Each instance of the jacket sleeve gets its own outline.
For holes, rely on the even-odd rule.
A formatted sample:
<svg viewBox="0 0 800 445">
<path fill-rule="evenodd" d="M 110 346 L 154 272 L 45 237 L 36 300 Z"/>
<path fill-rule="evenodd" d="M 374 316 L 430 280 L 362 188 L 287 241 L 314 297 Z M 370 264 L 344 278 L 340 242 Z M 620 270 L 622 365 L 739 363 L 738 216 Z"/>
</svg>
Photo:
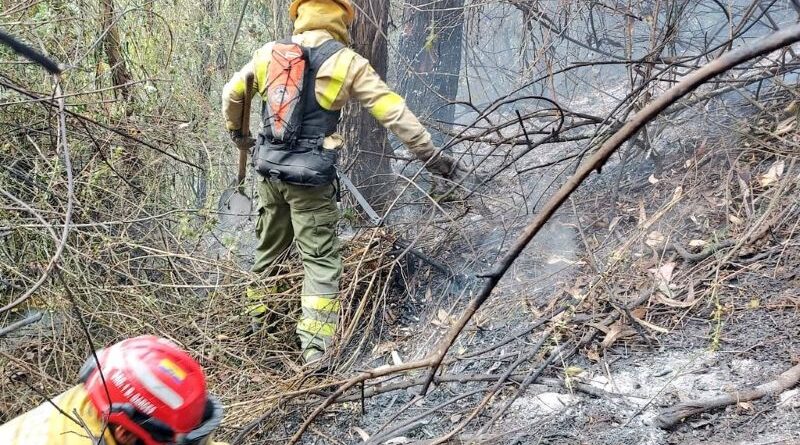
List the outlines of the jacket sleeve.
<svg viewBox="0 0 800 445">
<path fill-rule="evenodd" d="M 235 73 L 229 82 L 224 86 L 222 96 L 222 108 L 227 130 L 241 130 L 241 117 L 243 100 L 245 93 L 245 80 L 248 74 L 253 74 L 254 80 L 253 94 L 260 93 L 265 88 L 268 69 L 273 44 L 271 41 L 255 52 L 252 60 L 239 71 Z"/>
<path fill-rule="evenodd" d="M 421 161 L 426 161 L 436 153 L 430 134 L 422 125 L 417 118 L 407 107 L 404 99 L 399 95 L 391 90 L 375 71 L 366 59 L 359 55 L 355 55 L 350 65 L 349 72 L 352 82 L 350 86 L 351 96 L 359 102 L 377 119 L 379 123 L 390 131 Z"/>
<path fill-rule="evenodd" d="M 243 100 L 245 93 L 245 80 L 248 74 L 253 72 L 253 64 L 251 61 L 239 71 L 235 73 L 229 82 L 224 85 L 222 96 L 222 110 L 227 130 L 241 130 L 241 117 Z"/>
</svg>

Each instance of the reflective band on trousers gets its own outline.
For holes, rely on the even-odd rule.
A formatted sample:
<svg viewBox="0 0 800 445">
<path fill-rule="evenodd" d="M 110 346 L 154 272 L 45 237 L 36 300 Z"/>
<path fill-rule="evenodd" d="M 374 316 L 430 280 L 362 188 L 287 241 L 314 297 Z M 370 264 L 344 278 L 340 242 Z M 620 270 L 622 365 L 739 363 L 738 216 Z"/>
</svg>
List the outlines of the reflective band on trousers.
<svg viewBox="0 0 800 445">
<path fill-rule="evenodd" d="M 312 334 L 318 337 L 331 337 L 334 335 L 337 325 L 333 323 L 326 323 L 308 318 L 304 318 L 298 322 L 298 329 Z"/>
<path fill-rule="evenodd" d="M 246 296 L 248 300 L 261 300 L 269 295 L 278 293 L 278 286 L 272 285 L 274 286 L 262 287 L 246 287 Z"/>
<path fill-rule="evenodd" d="M 246 292 L 246 297 L 249 303 L 245 306 L 246 314 L 252 317 L 260 317 L 268 311 L 268 307 L 261 301 L 269 295 L 277 292 L 277 286 L 270 286 L 268 287 L 247 287 Z"/>
<path fill-rule="evenodd" d="M 342 51 L 336 57 L 334 69 L 328 84 L 325 88 L 319 100 L 319 105 L 326 110 L 330 110 L 333 104 L 340 92 L 348 73 L 349 67 L 355 55 L 354 51 Z"/>
<path fill-rule="evenodd" d="M 391 92 L 380 97 L 375 103 L 370 112 L 378 121 L 383 121 L 389 113 L 404 103 L 403 98 L 398 94 Z"/>
<path fill-rule="evenodd" d="M 263 303 L 259 303 L 246 306 L 246 314 L 252 317 L 259 317 L 267 312 L 267 306 Z"/>
<path fill-rule="evenodd" d="M 324 312 L 338 312 L 340 308 L 340 302 L 335 298 L 329 298 L 318 296 L 302 296 L 301 298 L 303 307 Z"/>
</svg>

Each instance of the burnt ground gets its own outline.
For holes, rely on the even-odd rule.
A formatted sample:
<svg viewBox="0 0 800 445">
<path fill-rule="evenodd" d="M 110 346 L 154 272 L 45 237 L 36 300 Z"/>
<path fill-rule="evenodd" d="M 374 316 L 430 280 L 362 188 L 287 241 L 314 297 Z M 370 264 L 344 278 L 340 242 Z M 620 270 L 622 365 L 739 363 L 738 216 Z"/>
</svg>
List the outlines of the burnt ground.
<svg viewBox="0 0 800 445">
<path fill-rule="evenodd" d="M 775 137 L 775 119 L 750 113 L 745 120 L 725 118 L 666 123 L 655 156 L 638 151 L 624 164 L 619 156 L 579 189 L 516 261 L 452 347 L 438 380 L 425 397 L 418 397 L 422 373 L 414 372 L 369 380 L 364 391 L 394 389 L 360 401 L 359 390 L 346 393 L 347 400 L 329 406 L 304 435 L 301 443 L 490 443 L 645 444 L 712 443 L 773 444 L 800 443 L 798 389 L 689 418 L 673 430 L 662 430 L 653 421 L 668 406 L 766 382 L 796 364 L 800 353 L 798 215 L 797 127 Z M 165 294 L 159 287 L 156 302 L 134 308 L 141 322 L 118 323 L 120 301 L 130 302 L 124 283 L 108 285 L 119 293 L 87 296 L 83 308 L 98 342 L 143 333 L 169 333 L 195 353 L 209 372 L 211 390 L 221 395 L 228 411 L 220 439 L 231 439 L 252 420 L 265 416 L 266 421 L 241 443 L 286 443 L 304 418 L 324 401 L 329 385 L 290 399 L 291 391 L 340 382 L 361 370 L 420 359 L 430 352 L 460 314 L 482 281 L 475 275 L 487 271 L 504 254 L 522 228 L 571 169 L 557 168 L 520 175 L 512 171 L 495 179 L 486 189 L 466 200 L 440 203 L 442 210 L 431 211 L 430 201 L 417 194 L 404 201 L 406 206 L 375 240 L 362 228 L 348 244 L 347 258 L 359 258 L 368 251 L 380 259 L 370 262 L 351 262 L 346 271 L 347 283 L 355 283 L 349 310 L 366 300 L 365 322 L 354 325 L 342 362 L 326 375 L 306 376 L 298 366 L 293 331 L 297 294 L 286 294 L 295 307 L 276 333 L 242 341 L 241 295 L 247 278 L 217 268 L 240 269 L 229 250 L 246 259 L 249 228 L 209 241 L 209 260 L 190 266 L 209 266 L 205 292 Z M 26 371 L 32 381 L 47 383 L 46 392 L 56 394 L 70 385 L 86 353 L 75 319 L 38 325 L 34 342 L 21 336 L 2 344 L 8 372 Z M 393 269 L 391 232 L 415 241 L 415 249 L 451 269 L 447 274 L 410 254 Z M 3 413 L 9 418 L 41 402 L 39 394 L 17 386 L 3 394 Z M 354 275 L 355 264 L 371 270 L 392 270 L 391 280 L 376 285 L 387 292 L 371 293 L 365 290 L 372 277 L 389 280 L 388 273 Z M 574 147 L 562 144 L 528 162 L 543 163 Z M 25 363 L 41 361 L 50 374 Z M 193 249 L 180 258 L 199 256 Z"/>
<path fill-rule="evenodd" d="M 665 146 L 680 139 L 656 159 L 642 156 L 623 166 L 617 157 L 599 176 L 595 176 L 564 207 L 515 264 L 455 344 L 440 375 L 461 381 L 439 383 L 422 399 L 417 384 L 364 399 L 363 410 L 358 398 L 329 407 L 304 437 L 304 443 L 452 443 L 682 444 L 686 443 L 781 444 L 800 443 L 800 396 L 797 389 L 688 418 L 672 430 L 660 429 L 653 421 L 664 409 L 679 402 L 707 398 L 770 381 L 800 360 L 800 300 L 800 259 L 797 246 L 798 170 L 789 168 L 797 149 L 763 135 L 754 137 L 748 122 L 725 120 L 717 123 L 722 131 L 687 137 L 685 132 L 665 133 Z M 431 233 L 421 249 L 450 264 L 459 279 L 449 279 L 419 260 L 400 280 L 403 290 L 388 306 L 398 315 L 356 370 L 423 358 L 462 310 L 480 282 L 473 275 L 488 268 L 507 247 L 532 212 L 512 194 L 506 199 L 477 199 L 477 203 L 450 203 L 445 209 L 458 217 L 455 229 Z M 265 434 L 280 444 L 294 431 L 298 421 L 322 400 L 316 399 L 301 404 L 284 418 L 284 435 Z M 543 366 L 553 348 L 574 344 L 616 312 L 620 321 L 604 326 L 568 356 Z M 566 300 L 570 303 L 569 316 L 526 332 L 525 328 Z M 518 367 L 463 429 L 458 429 L 504 372 L 519 360 Z M 367 388 L 412 381 L 420 373 L 368 381 Z M 518 183 L 511 179 L 497 181 L 496 188 L 536 187 L 541 177 Z M 648 290 L 652 294 L 640 305 L 625 311 L 620 308 Z M 775 181 L 764 179 L 781 160 L 785 168 Z M 529 384 L 522 382 L 541 367 L 541 375 Z M 751 125 L 764 125 L 750 116 Z"/>
</svg>

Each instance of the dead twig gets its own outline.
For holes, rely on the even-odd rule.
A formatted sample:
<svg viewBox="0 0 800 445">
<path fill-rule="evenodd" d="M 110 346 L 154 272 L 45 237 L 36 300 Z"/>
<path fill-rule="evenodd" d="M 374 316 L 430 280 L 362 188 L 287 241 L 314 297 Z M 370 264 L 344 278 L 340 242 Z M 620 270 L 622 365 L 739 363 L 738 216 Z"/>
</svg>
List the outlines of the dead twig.
<svg viewBox="0 0 800 445">
<path fill-rule="evenodd" d="M 688 75 L 637 113 L 621 128 L 615 133 L 583 164 L 576 171 L 547 203 L 528 225 L 498 264 L 494 271 L 484 276 L 487 280 L 483 287 L 448 333 L 439 344 L 429 358 L 434 363 L 428 373 L 428 381 L 421 390 L 421 395 L 426 393 L 440 364 L 450 347 L 472 317 L 488 298 L 503 276 L 524 249 L 563 203 L 594 170 L 599 171 L 609 158 L 622 144 L 640 131 L 644 126 L 672 104 L 715 76 L 743 62 L 800 40 L 800 25 L 794 25 L 775 33 L 752 44 L 724 54 L 715 60 Z"/>
<path fill-rule="evenodd" d="M 698 414 L 730 405 L 759 399 L 769 395 L 777 395 L 797 385 L 800 380 L 800 363 L 779 375 L 776 379 L 754 387 L 711 398 L 681 403 L 674 406 L 664 411 L 654 421 L 657 426 L 663 429 L 670 429 L 689 417 Z"/>
<path fill-rule="evenodd" d="M 733 240 L 724 240 L 724 241 L 710 245 L 698 253 L 691 253 L 682 246 L 676 243 L 668 243 L 665 247 L 665 251 L 672 250 L 678 253 L 679 256 L 688 262 L 699 262 L 704 260 L 711 256 L 720 250 L 734 246 L 737 242 Z"/>
<path fill-rule="evenodd" d="M 1 338 L 21 328 L 37 322 L 42 319 L 43 315 L 41 312 L 24 319 L 13 323 L 4 328 L 0 329 L 0 338 Z"/>
<path fill-rule="evenodd" d="M 67 245 L 73 213 L 74 203 L 74 184 L 69 146 L 67 142 L 66 115 L 65 101 L 63 97 L 57 101 L 58 111 L 58 127 L 57 138 L 58 146 L 63 157 L 67 180 L 67 202 L 64 219 L 64 227 L 56 249 L 48 264 L 45 268 L 39 279 L 22 295 L 13 301 L 0 308 L 0 314 L 12 309 L 29 299 L 33 294 L 47 279 L 58 264 Z M 63 96 L 60 77 L 55 76 L 55 96 Z"/>
</svg>

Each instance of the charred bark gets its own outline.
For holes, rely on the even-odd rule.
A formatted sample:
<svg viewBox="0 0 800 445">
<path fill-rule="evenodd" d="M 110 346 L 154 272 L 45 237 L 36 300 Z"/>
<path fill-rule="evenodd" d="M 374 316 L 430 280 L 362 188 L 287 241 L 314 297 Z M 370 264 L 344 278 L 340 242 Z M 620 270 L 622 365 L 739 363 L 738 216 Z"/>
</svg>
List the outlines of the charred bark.
<svg viewBox="0 0 800 445">
<path fill-rule="evenodd" d="M 400 75 L 400 89 L 411 110 L 423 117 L 428 117 L 442 126 L 445 131 L 454 120 L 454 107 L 447 104 L 456 99 L 458 92 L 464 17 L 464 0 L 410 0 L 404 10 L 402 32 L 399 47 L 400 52 L 409 62 L 408 70 Z M 444 142 L 444 135 L 437 131 L 432 131 L 434 144 L 441 147 Z"/>
<path fill-rule="evenodd" d="M 121 41 L 116 21 L 114 10 L 113 0 L 100 0 L 102 18 L 101 23 L 101 32 L 105 34 L 103 38 L 103 47 L 111 70 L 113 85 L 118 88 L 118 92 L 126 101 L 130 99 L 131 94 L 130 85 L 132 78 L 128 70 L 121 48 Z"/>
<path fill-rule="evenodd" d="M 391 149 L 387 141 L 387 133 L 363 107 L 352 101 L 343 109 L 343 120 L 340 131 L 347 142 L 344 164 L 353 182 L 369 202 L 379 211 L 391 197 L 393 185 L 390 159 Z M 387 71 L 387 42 L 385 37 L 388 22 L 389 0 L 367 0 L 361 4 L 361 9 L 351 29 L 354 50 L 368 59 L 378 74 L 385 79 Z"/>
</svg>

